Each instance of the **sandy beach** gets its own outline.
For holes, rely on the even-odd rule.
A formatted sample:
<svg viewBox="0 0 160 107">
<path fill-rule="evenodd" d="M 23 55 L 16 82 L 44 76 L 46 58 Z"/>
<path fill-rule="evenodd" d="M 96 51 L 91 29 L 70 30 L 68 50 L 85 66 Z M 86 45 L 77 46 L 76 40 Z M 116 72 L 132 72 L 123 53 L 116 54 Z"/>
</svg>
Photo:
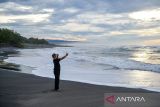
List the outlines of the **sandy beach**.
<svg viewBox="0 0 160 107">
<path fill-rule="evenodd" d="M 0 83 L 0 107 L 160 107 L 160 24 L 160 0 L 0 0 Z"/>
<path fill-rule="evenodd" d="M 67 81 L 61 81 L 60 86 L 60 91 L 57 92 L 53 91 L 54 83 L 54 79 L 51 79 L 28 74 L 13 72 L 14 71 L 0 69 L 0 107 L 54 107 L 84 107 L 103 107 L 104 103 L 104 93 L 110 93 L 108 92 L 114 93 L 119 92 L 130 93 L 128 92 L 143 93 L 147 93 L 151 91 L 149 91 L 141 89 L 135 89 L 118 87 L 102 86 L 94 85 L 83 83 Z"/>
</svg>

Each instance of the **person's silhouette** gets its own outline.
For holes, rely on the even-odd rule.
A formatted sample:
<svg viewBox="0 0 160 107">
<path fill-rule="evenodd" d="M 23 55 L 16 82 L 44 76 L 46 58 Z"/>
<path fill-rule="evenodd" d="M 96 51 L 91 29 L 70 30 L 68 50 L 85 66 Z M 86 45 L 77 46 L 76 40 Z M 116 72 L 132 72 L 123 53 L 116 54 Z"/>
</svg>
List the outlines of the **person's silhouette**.
<svg viewBox="0 0 160 107">
<path fill-rule="evenodd" d="M 54 65 L 54 69 L 55 81 L 55 89 L 53 90 L 57 91 L 59 88 L 60 72 L 60 61 L 64 59 L 68 56 L 68 53 L 66 53 L 66 55 L 60 58 L 59 59 L 59 55 L 54 53 L 52 55 Z"/>
</svg>

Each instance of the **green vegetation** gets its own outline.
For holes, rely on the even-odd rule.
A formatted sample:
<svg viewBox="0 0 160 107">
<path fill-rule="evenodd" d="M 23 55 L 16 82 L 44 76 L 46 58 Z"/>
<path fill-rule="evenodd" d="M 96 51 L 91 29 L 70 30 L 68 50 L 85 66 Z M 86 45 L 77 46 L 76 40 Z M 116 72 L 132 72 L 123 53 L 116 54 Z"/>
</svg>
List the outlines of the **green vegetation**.
<svg viewBox="0 0 160 107">
<path fill-rule="evenodd" d="M 12 30 L 11 30 L 4 28 L 0 28 L 0 47 L 3 46 L 1 47 L 6 46 L 21 47 L 19 48 L 24 47 L 25 42 L 26 43 L 33 44 L 48 44 L 48 42 L 44 39 L 32 38 L 26 39 L 28 38 L 23 37 L 18 33 Z"/>
<path fill-rule="evenodd" d="M 49 44 L 47 43 L 49 42 L 44 39 L 33 38 L 29 38 L 27 41 L 29 42 L 27 43 L 36 44 Z"/>
<path fill-rule="evenodd" d="M 0 44 L 6 46 L 4 45 L 9 46 L 9 45 L 17 47 L 22 47 L 22 43 L 24 42 L 26 38 L 25 38 L 21 36 L 20 35 L 20 34 L 12 30 L 0 28 Z"/>
</svg>

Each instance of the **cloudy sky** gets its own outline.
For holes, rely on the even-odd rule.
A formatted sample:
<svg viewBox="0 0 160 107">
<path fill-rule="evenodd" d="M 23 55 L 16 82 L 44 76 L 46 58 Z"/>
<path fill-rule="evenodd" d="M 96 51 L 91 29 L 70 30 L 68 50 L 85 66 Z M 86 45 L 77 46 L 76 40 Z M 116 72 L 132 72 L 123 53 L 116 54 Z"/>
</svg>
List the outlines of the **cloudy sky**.
<svg viewBox="0 0 160 107">
<path fill-rule="evenodd" d="M 107 44 L 111 44 L 113 43 L 118 45 L 121 44 L 127 44 L 131 45 L 135 44 L 148 45 L 155 45 L 160 44 L 160 0 L 0 0 L 0 28 L 9 28 L 14 30 L 20 33 L 26 37 L 34 37 L 50 39 L 61 39 L 70 40 L 87 41 L 100 43 Z"/>
</svg>

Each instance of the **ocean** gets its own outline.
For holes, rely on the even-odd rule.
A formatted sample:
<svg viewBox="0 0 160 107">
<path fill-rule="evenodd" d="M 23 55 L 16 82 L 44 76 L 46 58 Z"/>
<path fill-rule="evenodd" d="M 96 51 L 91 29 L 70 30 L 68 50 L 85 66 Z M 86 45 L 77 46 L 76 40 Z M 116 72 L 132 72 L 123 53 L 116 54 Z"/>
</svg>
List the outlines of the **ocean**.
<svg viewBox="0 0 160 107">
<path fill-rule="evenodd" d="M 26 66 L 32 67 L 32 74 L 36 75 L 50 78 L 54 78 L 53 71 L 54 65 L 53 67 L 52 56 L 51 58 L 52 53 L 59 53 L 60 56 L 63 56 L 67 51 L 70 55 L 65 59 L 61 61 L 61 79 L 64 80 L 75 81 L 93 84 L 100 85 L 115 86 L 135 88 L 140 88 L 160 92 L 160 46 L 126 46 L 114 47 L 110 47 L 103 45 L 98 45 L 83 43 L 71 43 L 72 47 L 57 47 L 53 48 L 31 49 L 19 49 L 19 54 L 15 56 L 11 56 L 5 60 L 7 62 L 19 64 Z"/>
</svg>

